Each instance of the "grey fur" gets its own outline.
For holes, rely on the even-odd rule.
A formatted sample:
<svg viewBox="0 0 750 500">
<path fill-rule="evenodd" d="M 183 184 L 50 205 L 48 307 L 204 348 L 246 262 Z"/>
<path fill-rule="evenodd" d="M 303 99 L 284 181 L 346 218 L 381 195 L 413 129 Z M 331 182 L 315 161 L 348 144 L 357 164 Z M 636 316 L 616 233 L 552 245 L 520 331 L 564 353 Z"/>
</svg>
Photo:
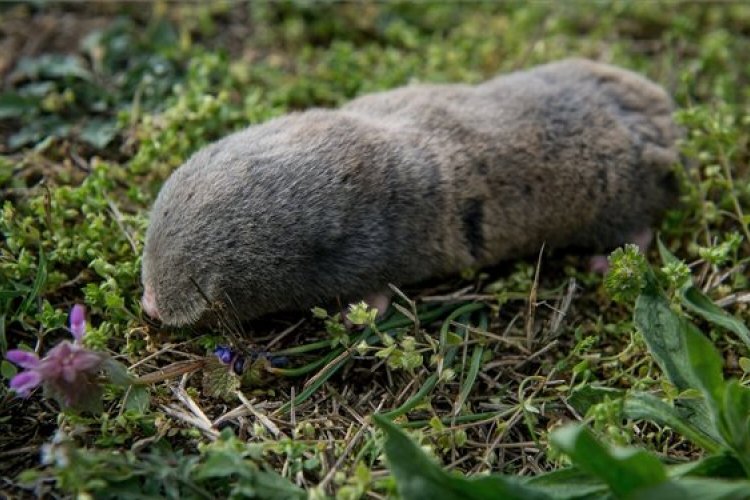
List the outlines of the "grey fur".
<svg viewBox="0 0 750 500">
<path fill-rule="evenodd" d="M 356 299 L 387 288 L 387 283 L 408 284 L 538 252 L 543 242 L 552 247 L 575 246 L 599 251 L 612 249 L 657 222 L 677 195 L 671 167 L 678 161 L 671 100 L 662 88 L 635 73 L 591 61 L 572 59 L 496 77 L 480 85 L 414 85 L 358 98 L 338 110 L 314 109 L 281 117 L 233 134 L 195 153 L 164 185 L 153 208 L 143 256 L 143 281 L 152 291 L 162 322 L 175 325 L 191 323 L 203 317 L 209 307 L 191 280 L 212 300 L 227 303 L 244 320 L 279 310 L 309 308 L 338 296 Z"/>
</svg>

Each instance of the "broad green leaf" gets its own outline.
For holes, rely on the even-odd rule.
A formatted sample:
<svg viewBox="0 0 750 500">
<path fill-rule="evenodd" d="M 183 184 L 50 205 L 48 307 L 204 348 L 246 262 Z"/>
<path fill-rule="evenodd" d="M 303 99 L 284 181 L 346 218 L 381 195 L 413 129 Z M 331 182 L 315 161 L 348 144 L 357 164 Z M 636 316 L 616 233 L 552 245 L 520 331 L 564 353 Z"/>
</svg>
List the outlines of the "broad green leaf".
<svg viewBox="0 0 750 500">
<path fill-rule="evenodd" d="M 403 500 L 422 500 L 426 499 L 455 500 L 552 500 L 552 497 L 542 491 L 525 485 L 517 479 L 500 476 L 487 476 L 473 479 L 469 479 L 449 474 L 430 458 L 393 423 L 379 415 L 373 415 L 373 420 L 386 434 L 385 451 L 390 469 L 396 480 L 398 490 Z"/>
<path fill-rule="evenodd" d="M 262 470 L 252 462 L 247 460 L 242 450 L 236 448 L 229 443 L 226 448 L 210 451 L 204 464 L 194 475 L 195 479 L 202 480 L 231 477 L 236 484 L 235 488 L 236 498 L 242 498 L 264 500 L 302 500 L 307 498 L 307 494 L 282 476 L 272 471 Z"/>
<path fill-rule="evenodd" d="M 736 334 L 746 345 L 750 346 L 750 332 L 744 323 L 730 315 L 694 286 L 690 286 L 683 290 L 681 294 L 681 298 L 684 305 L 689 309 L 715 325 L 722 327 Z"/>
<path fill-rule="evenodd" d="M 240 388 L 241 384 L 240 377 L 235 374 L 231 366 L 222 364 L 216 357 L 210 355 L 205 364 L 203 370 L 203 394 L 210 397 L 224 399 L 222 400 L 229 401 L 236 397 L 236 391 Z"/>
<path fill-rule="evenodd" d="M 647 274 L 647 284 L 636 302 L 634 320 L 646 343 L 652 355 L 670 381 L 681 391 L 691 388 L 699 388 L 699 384 L 690 365 L 686 344 L 682 332 L 684 328 L 682 319 L 673 311 L 667 298 L 661 290 L 651 270 Z"/>
<path fill-rule="evenodd" d="M 583 385 L 572 390 L 571 395 L 567 398 L 567 402 L 580 414 L 584 416 L 591 406 L 604 402 L 608 398 L 612 400 L 623 398 L 626 394 L 625 390 L 595 385 Z"/>
<path fill-rule="evenodd" d="M 249 497 L 259 500 L 304 500 L 308 499 L 308 494 L 296 486 L 291 482 L 275 472 L 270 470 L 257 470 L 251 479 L 250 483 L 255 493 L 256 497 Z M 241 495 L 236 498 L 250 498 L 244 495 Z"/>
<path fill-rule="evenodd" d="M 561 469 L 529 478 L 525 482 L 525 484 L 544 490 L 549 496 L 555 500 L 570 500 L 599 499 L 604 498 L 609 489 L 608 485 L 601 480 L 575 467 Z"/>
<path fill-rule="evenodd" d="M 717 452 L 721 449 L 720 438 L 710 420 L 710 414 L 704 419 L 705 425 L 699 428 L 696 424 L 700 419 L 689 419 L 684 408 L 671 406 L 652 394 L 634 391 L 629 393 L 624 401 L 623 410 L 625 418 L 637 420 L 649 420 L 661 425 L 669 426 L 680 434 L 705 450 L 711 452 Z"/>
<path fill-rule="evenodd" d="M 55 90 L 56 86 L 55 82 L 51 81 L 39 81 L 37 82 L 31 82 L 26 84 L 21 88 L 19 90 L 19 94 L 28 97 L 38 98 L 37 102 L 41 102 L 42 98 Z"/>
<path fill-rule="evenodd" d="M 0 374 L 4 379 L 8 380 L 15 376 L 18 372 L 18 368 L 7 360 L 2 360 L 0 363 Z"/>
<path fill-rule="evenodd" d="M 124 408 L 128 410 L 135 410 L 140 414 L 144 414 L 148 412 L 150 405 L 150 395 L 147 387 L 139 385 L 131 385 L 123 402 Z"/>
<path fill-rule="evenodd" d="M 246 469 L 250 468 L 254 471 L 257 467 L 250 462 L 246 464 L 241 452 L 228 449 L 222 449 L 220 450 L 213 450 L 209 452 L 206 461 L 195 475 L 195 479 L 202 480 L 213 478 L 221 478 L 236 475 L 241 472 L 243 476 L 249 474 Z"/>
<path fill-rule="evenodd" d="M 110 383 L 124 387 L 132 384 L 135 380 L 124 365 L 112 358 L 108 357 L 102 364 L 102 370 L 105 372 Z"/>
<path fill-rule="evenodd" d="M 703 386 L 690 360 L 685 332 L 695 327 L 672 310 L 671 305 L 659 286 L 653 272 L 649 270 L 647 274 L 647 284 L 636 303 L 635 314 L 635 322 L 654 359 L 670 381 L 681 392 L 691 389 L 700 390 Z M 703 400 L 691 400 L 678 403 L 681 408 L 681 414 L 705 434 L 719 436 L 714 430 L 715 426 L 711 420 L 712 411 L 708 406 L 708 402 Z"/>
<path fill-rule="evenodd" d="M 704 478 L 683 478 L 683 479 L 666 482 L 638 492 L 632 496 L 633 500 L 741 500 L 750 498 L 750 481 L 732 481 Z"/>
<path fill-rule="evenodd" d="M 725 438 L 733 450 L 745 469 L 749 478 L 750 476 L 750 388 L 744 387 L 737 381 L 734 380 L 726 384 L 724 398 L 724 406 L 722 415 L 726 433 Z"/>
<path fill-rule="evenodd" d="M 37 114 L 40 99 L 30 96 L 26 96 L 15 93 L 5 93 L 0 96 L 0 119 L 19 118 L 25 116 Z"/>
<path fill-rule="evenodd" d="M 598 441 L 585 427 L 572 425 L 554 431 L 550 437 L 552 444 L 569 456 L 573 464 L 603 480 L 617 497 L 622 498 L 627 497 L 637 490 L 653 486 L 666 481 L 667 477 L 665 469 L 658 458 L 642 450 L 617 448 L 609 449 Z"/>
<path fill-rule="evenodd" d="M 65 137 L 70 129 L 70 123 L 64 120 L 58 115 L 42 115 L 35 118 L 10 136 L 8 140 L 8 145 L 12 150 L 26 145 L 35 143 L 54 137 Z"/>
<path fill-rule="evenodd" d="M 13 74 L 13 78 L 28 78 L 34 80 L 41 78 L 72 78 L 84 80 L 90 80 L 93 78 L 89 70 L 84 67 L 84 61 L 81 57 L 74 55 L 45 54 L 36 58 L 29 58 L 25 57 L 20 59 Z"/>
<path fill-rule="evenodd" d="M 716 414 L 720 411 L 724 395 L 724 383 L 722 371 L 722 360 L 711 341 L 706 337 L 691 323 L 684 321 L 684 334 L 688 350 L 689 360 L 695 377 L 699 380 L 700 386 L 707 398 L 712 411 Z"/>
<path fill-rule="evenodd" d="M 85 126 L 81 130 L 78 137 L 83 141 L 99 149 L 105 148 L 114 138 L 118 132 L 118 128 L 116 124 L 113 120 L 108 121 L 96 119 L 94 119 L 87 122 Z"/>
<path fill-rule="evenodd" d="M 8 140 L 8 147 L 11 149 L 17 149 L 30 144 L 41 141 L 44 137 L 44 132 L 40 130 L 40 127 L 27 126 L 22 128 L 17 132 L 11 135 Z"/>
<path fill-rule="evenodd" d="M 748 478 L 740 462 L 727 450 L 716 454 L 708 456 L 699 460 L 671 466 L 668 469 L 668 473 L 671 478 L 688 477 L 707 477 L 729 479 L 741 479 Z"/>
</svg>

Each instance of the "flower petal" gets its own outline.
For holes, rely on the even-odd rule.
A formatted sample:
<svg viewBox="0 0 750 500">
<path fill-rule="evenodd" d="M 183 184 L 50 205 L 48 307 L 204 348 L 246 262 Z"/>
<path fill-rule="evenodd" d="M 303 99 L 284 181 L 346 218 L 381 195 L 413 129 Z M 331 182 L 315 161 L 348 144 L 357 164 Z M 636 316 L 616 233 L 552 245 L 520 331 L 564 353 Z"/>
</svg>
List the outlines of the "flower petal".
<svg viewBox="0 0 750 500">
<path fill-rule="evenodd" d="M 77 372 L 86 372 L 99 367 L 103 360 L 103 356 L 97 353 L 82 348 L 77 350 L 72 357 L 71 364 Z"/>
<path fill-rule="evenodd" d="M 233 356 L 233 353 L 229 347 L 219 345 L 216 347 L 214 352 L 215 354 L 223 364 L 229 364 Z"/>
<path fill-rule="evenodd" d="M 35 371 L 26 371 L 18 374 L 13 377 L 10 382 L 10 388 L 15 391 L 20 395 L 27 398 L 31 391 L 41 383 L 42 379 L 39 373 Z"/>
<path fill-rule="evenodd" d="M 35 367 L 39 364 L 39 358 L 35 353 L 17 349 L 7 351 L 6 355 L 6 359 L 11 362 L 25 369 L 31 369 Z"/>
<path fill-rule="evenodd" d="M 68 384 L 72 384 L 77 381 L 78 376 L 78 372 L 75 367 L 69 364 L 63 365 L 60 373 L 63 380 Z"/>
<path fill-rule="evenodd" d="M 62 340 L 47 352 L 46 356 L 44 356 L 43 361 L 50 360 L 54 360 L 58 363 L 65 363 L 72 354 L 75 346 L 66 340 Z"/>
<path fill-rule="evenodd" d="M 86 331 L 86 307 L 80 304 L 73 305 L 70 315 L 70 330 L 77 343 L 81 342 Z"/>
</svg>

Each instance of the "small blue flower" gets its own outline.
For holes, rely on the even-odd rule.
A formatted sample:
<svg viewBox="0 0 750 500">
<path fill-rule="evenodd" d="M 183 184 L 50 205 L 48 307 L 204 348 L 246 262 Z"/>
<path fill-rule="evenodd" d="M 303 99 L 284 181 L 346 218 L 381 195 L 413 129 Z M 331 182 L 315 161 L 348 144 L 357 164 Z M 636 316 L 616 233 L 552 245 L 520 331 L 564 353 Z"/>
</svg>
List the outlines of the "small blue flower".
<svg viewBox="0 0 750 500">
<path fill-rule="evenodd" d="M 215 354 L 223 364 L 229 364 L 232 360 L 233 356 L 233 352 L 229 347 L 225 346 L 217 346 L 214 352 Z"/>
</svg>

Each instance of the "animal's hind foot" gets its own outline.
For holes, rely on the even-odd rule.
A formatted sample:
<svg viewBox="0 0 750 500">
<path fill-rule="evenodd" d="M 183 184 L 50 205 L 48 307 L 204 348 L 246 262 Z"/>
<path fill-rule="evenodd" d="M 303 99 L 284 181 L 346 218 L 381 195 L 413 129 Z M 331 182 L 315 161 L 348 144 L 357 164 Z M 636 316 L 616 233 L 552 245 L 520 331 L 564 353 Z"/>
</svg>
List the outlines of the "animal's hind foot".
<svg viewBox="0 0 750 500">
<path fill-rule="evenodd" d="M 628 242 L 636 245 L 641 253 L 645 254 L 648 250 L 653 239 L 653 231 L 649 228 L 647 228 L 634 234 L 630 237 Z M 589 261 L 589 271 L 597 273 L 604 274 L 608 271 L 610 267 L 607 255 L 594 255 Z"/>
</svg>

